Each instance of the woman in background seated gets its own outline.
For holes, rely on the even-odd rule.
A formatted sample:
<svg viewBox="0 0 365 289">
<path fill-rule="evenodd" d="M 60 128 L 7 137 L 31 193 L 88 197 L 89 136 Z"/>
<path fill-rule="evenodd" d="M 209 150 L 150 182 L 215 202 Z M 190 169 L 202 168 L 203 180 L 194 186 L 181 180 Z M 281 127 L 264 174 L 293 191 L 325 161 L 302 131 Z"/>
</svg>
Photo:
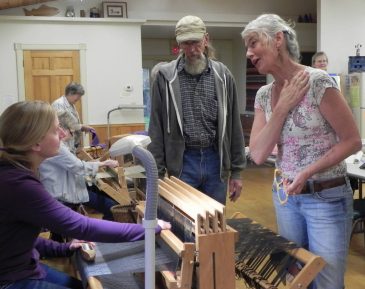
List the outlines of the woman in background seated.
<svg viewBox="0 0 365 289">
<path fill-rule="evenodd" d="M 328 62 L 328 58 L 324 51 L 318 51 L 320 52 L 316 52 L 312 57 L 312 67 L 317 68 L 322 70 L 327 71 Z"/>
<path fill-rule="evenodd" d="M 41 289 L 82 288 L 69 281 L 71 277 L 66 279 L 53 269 L 46 269 L 39 261 L 39 255 L 36 246 L 38 236 L 42 228 L 47 228 L 53 231 L 76 239 L 103 242 L 113 242 L 136 241 L 144 238 L 144 227 L 140 224 L 126 224 L 89 218 L 75 212 L 54 199 L 46 190 L 38 178 L 38 169 L 41 162 L 50 157 L 57 156 L 61 140 L 65 133 L 60 127 L 56 113 L 48 103 L 37 101 L 31 102 L 18 102 L 8 107 L 0 117 L 0 186 L 1 190 L 0 199 L 0 288 L 17 289 L 43 288 Z M 157 233 L 162 229 L 170 229 L 170 224 L 160 220 L 156 229 Z M 45 242 L 43 250 L 51 250 L 50 244 Z"/>
<path fill-rule="evenodd" d="M 327 71 L 328 62 L 328 58 L 325 52 L 321 51 L 319 51 L 312 56 L 312 67 L 326 71 Z M 340 80 L 339 76 L 336 77 L 338 77 L 337 81 L 335 76 L 330 76 L 339 88 L 340 90 Z"/>
<path fill-rule="evenodd" d="M 85 176 L 95 176 L 98 171 L 99 167 L 107 166 L 112 168 L 118 165 L 117 161 L 109 159 L 102 162 L 96 161 L 85 162 L 80 160 L 73 154 L 69 150 L 65 143 L 72 135 L 72 125 L 69 121 L 68 113 L 64 111 L 58 113 L 58 117 L 60 125 L 65 133 L 65 136 L 62 140 L 59 151 L 57 155 L 49 158 L 42 162 L 39 169 L 40 175 L 40 180 L 46 189 L 53 197 L 62 202 L 69 207 L 74 208 L 78 205 L 83 204 L 100 212 L 103 213 L 103 219 L 109 220 L 113 220 L 113 216 L 110 207 L 119 204 L 98 189 L 96 186 L 87 186 L 85 180 Z"/>
<path fill-rule="evenodd" d="M 352 220 L 352 191 L 346 173 L 345 158 L 361 149 L 361 140 L 351 112 L 336 84 L 326 72 L 299 64 L 300 52 L 295 32 L 292 27 L 276 14 L 264 14 L 247 24 L 242 34 L 247 50 L 246 56 L 261 74 L 270 74 L 275 78 L 273 82 L 260 88 L 255 99 L 255 112 L 250 141 L 250 156 L 258 165 L 265 161 L 277 144 L 278 150 L 273 188 L 273 197 L 276 213 L 279 234 L 325 259 L 327 264 L 314 281 L 310 288 L 321 289 L 343 289 Z"/>
</svg>

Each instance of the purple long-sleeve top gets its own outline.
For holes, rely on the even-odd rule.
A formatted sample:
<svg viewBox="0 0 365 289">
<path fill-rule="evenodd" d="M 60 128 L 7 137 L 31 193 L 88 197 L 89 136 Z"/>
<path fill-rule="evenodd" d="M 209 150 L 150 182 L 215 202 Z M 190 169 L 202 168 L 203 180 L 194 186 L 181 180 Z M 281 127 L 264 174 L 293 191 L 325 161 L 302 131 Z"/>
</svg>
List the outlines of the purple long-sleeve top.
<svg viewBox="0 0 365 289">
<path fill-rule="evenodd" d="M 39 253 L 50 252 L 58 252 L 62 255 L 67 254 L 68 246 L 51 242 L 41 241 L 37 239 L 42 227 L 66 235 L 73 238 L 99 242 L 110 242 L 114 243 L 144 239 L 144 228 L 139 224 L 126 224 L 95 219 L 85 217 L 73 211 L 60 203 L 51 196 L 31 171 L 19 168 L 4 162 L 0 162 L 0 283 L 11 282 L 27 278 L 40 279 L 44 277 L 45 273 L 39 265 Z"/>
<path fill-rule="evenodd" d="M 71 242 L 63 243 L 59 243 L 59 242 L 48 239 L 42 237 L 38 237 L 36 240 L 35 246 L 34 246 L 37 251 L 38 252 L 40 257 L 67 257 L 72 256 L 73 252 L 70 248 Z"/>
</svg>

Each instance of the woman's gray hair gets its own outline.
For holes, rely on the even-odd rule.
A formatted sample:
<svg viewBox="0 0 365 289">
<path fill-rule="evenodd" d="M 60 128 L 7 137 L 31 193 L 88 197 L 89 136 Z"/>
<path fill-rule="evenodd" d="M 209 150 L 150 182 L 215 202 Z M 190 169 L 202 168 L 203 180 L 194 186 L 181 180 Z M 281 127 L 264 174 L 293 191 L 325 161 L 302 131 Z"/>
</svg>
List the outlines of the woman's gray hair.
<svg viewBox="0 0 365 289">
<path fill-rule="evenodd" d="M 258 35 L 260 39 L 266 38 L 268 42 L 272 41 L 275 37 L 278 32 L 283 32 L 286 42 L 286 47 L 290 57 L 295 61 L 299 63 L 300 57 L 300 52 L 299 45 L 297 39 L 296 33 L 291 24 L 288 23 L 279 16 L 275 14 L 263 14 L 254 20 L 248 23 L 244 29 L 241 34 L 242 38 L 246 41 L 248 37 L 254 34 Z"/>
<path fill-rule="evenodd" d="M 83 87 L 82 85 L 75 82 L 72 82 L 68 84 L 65 89 L 65 96 L 69 95 L 73 95 L 77 94 L 81 96 L 84 95 L 85 92 Z"/>
<path fill-rule="evenodd" d="M 68 130 L 73 133 L 73 132 L 77 130 L 77 124 L 75 124 L 75 122 L 71 113 L 65 110 L 59 110 L 61 111 L 57 111 L 57 114 L 60 126 L 63 128 Z"/>
</svg>

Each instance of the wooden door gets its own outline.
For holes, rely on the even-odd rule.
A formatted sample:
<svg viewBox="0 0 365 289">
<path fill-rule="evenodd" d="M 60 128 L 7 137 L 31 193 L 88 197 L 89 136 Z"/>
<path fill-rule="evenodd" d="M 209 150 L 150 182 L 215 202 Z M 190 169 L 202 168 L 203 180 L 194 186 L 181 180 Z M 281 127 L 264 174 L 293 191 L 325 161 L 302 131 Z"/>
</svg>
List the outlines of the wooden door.
<svg viewBox="0 0 365 289">
<path fill-rule="evenodd" d="M 80 60 L 79 51 L 75 50 L 68 51 L 50 50 L 52 51 L 40 50 L 24 50 L 23 54 L 24 60 L 25 100 L 42 100 L 51 103 L 56 99 L 63 95 L 66 85 L 72 81 L 80 83 Z M 76 105 L 78 112 L 82 120 L 81 101 L 78 101 Z"/>
</svg>

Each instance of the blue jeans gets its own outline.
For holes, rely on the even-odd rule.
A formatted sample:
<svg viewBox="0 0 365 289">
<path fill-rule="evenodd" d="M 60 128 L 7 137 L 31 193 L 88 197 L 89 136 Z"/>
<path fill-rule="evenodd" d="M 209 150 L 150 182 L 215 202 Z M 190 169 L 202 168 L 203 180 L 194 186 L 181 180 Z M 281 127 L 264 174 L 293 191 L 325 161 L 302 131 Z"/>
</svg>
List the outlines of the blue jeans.
<svg viewBox="0 0 365 289">
<path fill-rule="evenodd" d="M 27 279 L 23 280 L 7 285 L 0 286 L 1 289 L 83 289 L 82 283 L 79 279 L 74 278 L 67 274 L 56 270 L 44 264 L 41 264 L 47 274 L 44 279 Z"/>
<path fill-rule="evenodd" d="M 184 152 L 183 163 L 183 167 L 180 179 L 214 199 L 222 204 L 226 204 L 227 186 L 227 182 L 220 179 L 220 160 L 218 151 L 212 147 L 208 148 L 196 149 L 186 149 Z"/>
<path fill-rule="evenodd" d="M 84 203 L 84 206 L 85 205 L 102 213 L 103 213 L 103 219 L 106 220 L 114 220 L 113 215 L 111 211 L 111 207 L 118 204 L 117 202 L 112 199 L 103 192 L 100 191 L 94 186 L 90 187 L 88 187 L 89 198 L 89 202 Z"/>
<path fill-rule="evenodd" d="M 300 246 L 305 248 L 317 255 L 321 256 L 327 263 L 323 270 L 319 273 L 309 288 L 316 289 L 344 289 L 344 277 L 348 252 L 352 222 L 353 210 L 353 201 L 352 190 L 348 179 L 347 184 L 333 188 L 324 190 L 318 193 L 309 194 L 293 195 L 289 196 L 286 204 L 281 205 L 278 199 L 275 184 L 273 187 L 273 197 L 276 213 L 278 228 L 278 233 L 289 240 L 294 242 Z"/>
</svg>

